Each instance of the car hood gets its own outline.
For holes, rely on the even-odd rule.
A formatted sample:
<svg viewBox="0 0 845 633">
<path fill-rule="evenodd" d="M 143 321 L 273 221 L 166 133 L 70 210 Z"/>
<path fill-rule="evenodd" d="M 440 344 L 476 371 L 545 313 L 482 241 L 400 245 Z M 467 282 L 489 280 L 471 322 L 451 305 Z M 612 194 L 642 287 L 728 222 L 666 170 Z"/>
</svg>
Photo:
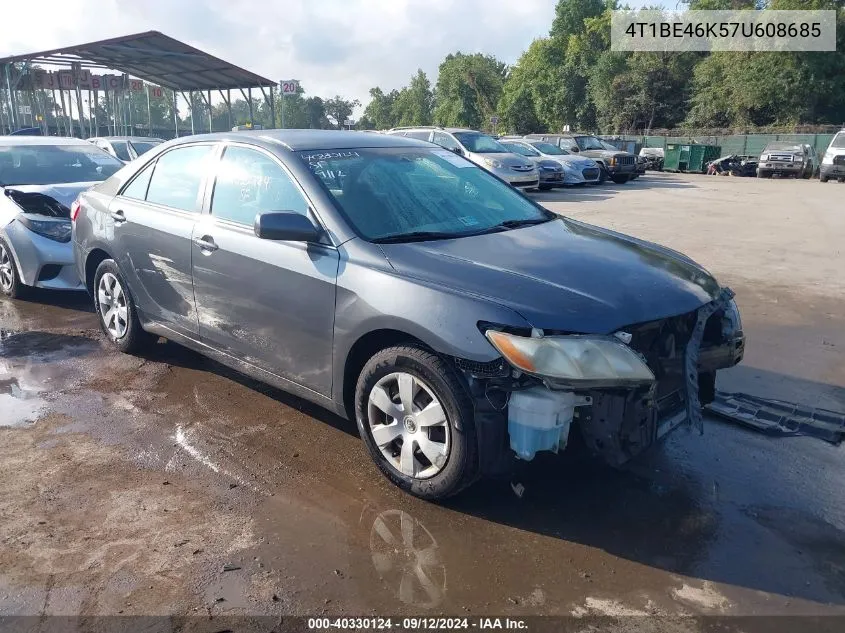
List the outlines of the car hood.
<svg viewBox="0 0 845 633">
<path fill-rule="evenodd" d="M 16 191 L 24 193 L 35 193 L 44 195 L 54 199 L 61 204 L 69 208 L 72 203 L 81 192 L 99 183 L 96 181 L 92 182 L 70 183 L 40 185 L 9 185 L 3 188 L 6 190 Z"/>
<path fill-rule="evenodd" d="M 690 312 L 715 299 L 720 289 L 713 277 L 687 257 L 661 246 L 568 219 L 558 219 L 548 223 L 502 232 L 449 240 L 380 245 L 389 262 L 399 273 L 484 298 L 513 309 L 534 327 L 567 332 L 608 334 L 626 326 Z"/>
<path fill-rule="evenodd" d="M 609 150 L 582 150 L 580 154 L 594 158 L 608 159 L 610 158 L 631 155 L 626 152 L 618 150 L 617 151 Z"/>
<path fill-rule="evenodd" d="M 591 158 L 572 155 L 563 155 L 554 157 L 556 160 L 574 168 L 581 169 L 597 167 L 597 163 Z"/>
<path fill-rule="evenodd" d="M 475 153 L 474 155 L 481 159 L 488 158 L 499 161 L 508 168 L 520 167 L 525 168 L 531 168 L 535 166 L 534 162 L 527 158 L 508 152 L 509 153 Z"/>
</svg>

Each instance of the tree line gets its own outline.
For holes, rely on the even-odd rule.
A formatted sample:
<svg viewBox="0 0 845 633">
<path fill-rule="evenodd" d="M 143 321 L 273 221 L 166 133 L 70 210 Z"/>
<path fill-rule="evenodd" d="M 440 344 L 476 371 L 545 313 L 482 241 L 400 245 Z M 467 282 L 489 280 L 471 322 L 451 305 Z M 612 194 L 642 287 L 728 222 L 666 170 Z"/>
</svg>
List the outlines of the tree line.
<svg viewBox="0 0 845 633">
<path fill-rule="evenodd" d="M 622 6 L 615 0 L 558 0 L 548 36 L 535 40 L 511 68 L 491 55 L 454 53 L 442 60 L 434 87 L 420 69 L 405 87 L 385 93 L 379 86 L 370 90 L 370 100 L 358 125 L 366 130 L 411 125 L 435 125 L 490 129 L 493 115 L 499 118 L 498 130 L 520 133 L 562 130 L 567 124 L 573 129 L 617 133 L 638 130 L 676 128 L 745 128 L 807 124 L 842 124 L 845 117 L 845 0 L 690 0 L 685 3 L 692 10 L 744 9 L 757 10 L 837 9 L 837 52 L 719 52 L 711 53 L 615 52 L 610 50 L 610 12 Z"/>
</svg>

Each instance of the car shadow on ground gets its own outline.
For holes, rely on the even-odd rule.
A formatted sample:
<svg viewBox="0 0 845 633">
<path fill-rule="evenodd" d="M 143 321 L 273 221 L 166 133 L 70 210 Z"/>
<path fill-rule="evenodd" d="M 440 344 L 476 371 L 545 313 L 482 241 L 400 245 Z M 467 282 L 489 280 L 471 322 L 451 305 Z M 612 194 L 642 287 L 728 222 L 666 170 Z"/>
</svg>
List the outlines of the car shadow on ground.
<svg viewBox="0 0 845 633">
<path fill-rule="evenodd" d="M 94 313 L 93 301 L 90 295 L 84 291 L 61 291 L 49 290 L 38 288 L 28 288 L 26 294 L 18 300 L 21 304 L 34 307 L 41 306 L 45 306 L 61 308 L 83 312 Z"/>
<path fill-rule="evenodd" d="M 707 416 L 705 436 L 680 429 L 670 439 L 622 469 L 612 469 L 589 453 L 576 431 L 564 455 L 540 454 L 530 463 L 518 463 L 513 473 L 505 478 L 482 480 L 456 497 L 440 503 L 449 510 L 532 533 L 603 550 L 615 556 L 670 573 L 822 603 L 845 604 L 845 532 L 823 518 L 830 501 L 818 496 L 819 490 L 802 485 L 795 477 L 801 463 L 828 464 L 822 475 L 833 489 L 845 480 L 845 469 L 831 470 L 839 462 L 830 458 L 834 448 L 809 438 L 774 439 Z M 255 380 L 175 343 L 158 343 L 139 355 L 147 360 L 215 374 L 234 381 L 354 437 L 358 436 L 355 424 L 288 393 Z M 796 388 L 809 392 L 829 391 L 837 387 L 772 374 L 769 380 L 792 380 L 804 383 Z M 795 557 L 815 573 L 813 582 L 804 578 Z M 417 518 L 425 524 L 425 502 L 413 501 L 418 508 Z M 517 482 L 525 488 L 521 497 L 511 490 Z M 439 520 L 428 526 L 436 534 Z M 389 497 L 405 495 L 392 489 Z"/>
<path fill-rule="evenodd" d="M 621 558 L 671 573 L 822 603 L 845 605 L 845 531 L 831 522 L 830 517 L 840 516 L 843 509 L 838 492 L 845 477 L 840 449 L 815 439 L 798 437 L 774 438 L 706 415 L 704 436 L 681 428 L 665 442 L 620 469 L 612 469 L 590 454 L 576 431 L 564 455 L 540 454 L 531 462 L 519 464 L 510 482 L 482 481 L 443 505 L 458 512 L 548 537 L 597 548 Z M 770 373 L 768 379 L 797 381 L 796 389 L 819 393 L 842 388 Z M 813 463 L 814 482 L 806 481 L 802 473 Z M 517 482 L 525 488 L 522 497 L 507 489 Z"/>
<path fill-rule="evenodd" d="M 162 339 L 158 343 L 147 347 L 134 355 L 145 360 L 198 371 L 205 371 L 233 381 L 251 390 L 264 395 L 284 405 L 301 412 L 327 425 L 357 438 L 358 434 L 356 424 L 342 418 L 324 408 L 263 382 L 254 379 L 236 370 L 230 368 L 210 358 L 176 343 Z"/>
<path fill-rule="evenodd" d="M 528 194 L 532 199 L 538 202 L 563 202 L 586 201 L 598 201 L 614 197 L 629 190 L 638 189 L 680 189 L 697 188 L 696 184 L 687 180 L 683 180 L 657 172 L 650 172 L 633 181 L 622 184 L 616 184 L 610 181 L 597 185 L 582 185 L 566 187 Z"/>
</svg>

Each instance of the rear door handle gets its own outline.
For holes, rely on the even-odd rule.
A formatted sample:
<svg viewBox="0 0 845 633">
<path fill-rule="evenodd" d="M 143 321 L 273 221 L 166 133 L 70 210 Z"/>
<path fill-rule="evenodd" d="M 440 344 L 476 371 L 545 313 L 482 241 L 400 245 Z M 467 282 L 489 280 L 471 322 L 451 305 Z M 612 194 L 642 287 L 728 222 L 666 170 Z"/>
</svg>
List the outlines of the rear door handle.
<svg viewBox="0 0 845 633">
<path fill-rule="evenodd" d="M 118 223 L 126 222 L 126 216 L 122 210 L 117 210 L 110 213 L 113 220 Z"/>
<path fill-rule="evenodd" d="M 212 237 L 208 236 L 204 236 L 200 238 L 194 238 L 194 243 L 202 250 L 208 252 L 213 252 L 219 248 L 214 241 Z"/>
</svg>

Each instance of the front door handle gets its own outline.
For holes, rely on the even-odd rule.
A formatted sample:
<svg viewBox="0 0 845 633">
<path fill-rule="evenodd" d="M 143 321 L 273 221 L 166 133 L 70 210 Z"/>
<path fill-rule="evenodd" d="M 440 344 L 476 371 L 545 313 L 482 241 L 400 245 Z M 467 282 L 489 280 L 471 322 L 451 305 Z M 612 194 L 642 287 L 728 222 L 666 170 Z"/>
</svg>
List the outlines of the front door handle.
<svg viewBox="0 0 845 633">
<path fill-rule="evenodd" d="M 126 216 L 122 210 L 117 210 L 110 213 L 113 220 L 117 223 L 121 223 L 126 221 Z"/>
<path fill-rule="evenodd" d="M 194 243 L 202 250 L 206 252 L 213 252 L 219 248 L 214 241 L 212 237 L 206 235 L 200 238 L 194 238 Z"/>
</svg>

